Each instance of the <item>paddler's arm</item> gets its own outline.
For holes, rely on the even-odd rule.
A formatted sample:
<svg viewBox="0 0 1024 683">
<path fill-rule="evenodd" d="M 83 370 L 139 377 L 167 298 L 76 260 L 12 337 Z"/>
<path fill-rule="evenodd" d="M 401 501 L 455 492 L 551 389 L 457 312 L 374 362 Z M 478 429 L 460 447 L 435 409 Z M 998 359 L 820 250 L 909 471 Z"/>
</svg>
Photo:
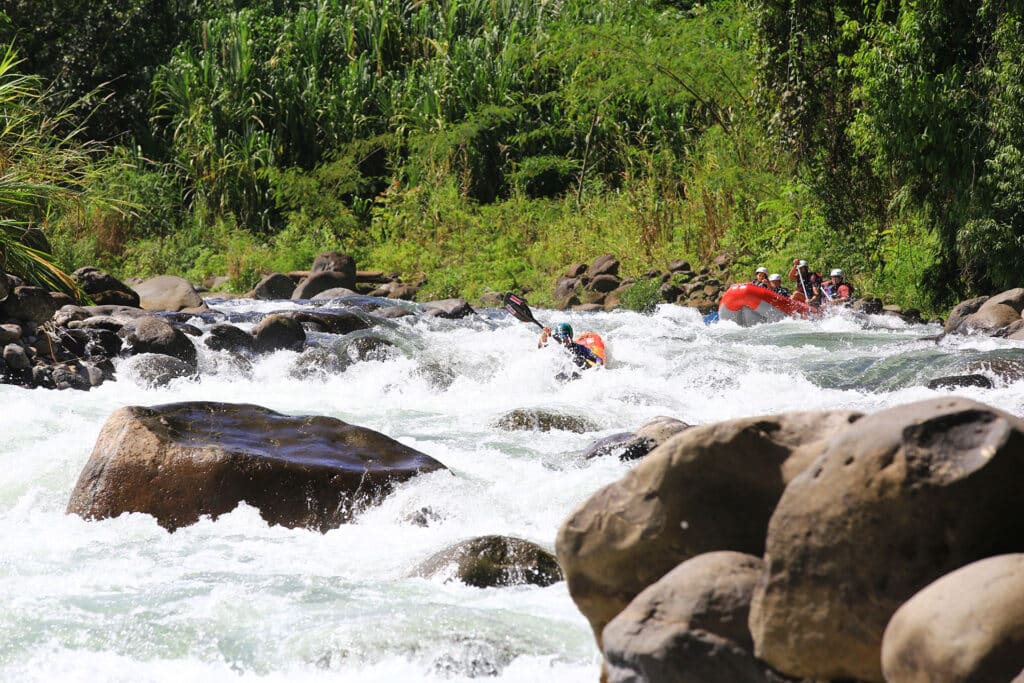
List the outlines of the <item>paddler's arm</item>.
<svg viewBox="0 0 1024 683">
<path fill-rule="evenodd" d="M 551 327 L 544 327 L 538 342 L 538 348 L 541 348 L 545 346 L 551 333 Z"/>
</svg>

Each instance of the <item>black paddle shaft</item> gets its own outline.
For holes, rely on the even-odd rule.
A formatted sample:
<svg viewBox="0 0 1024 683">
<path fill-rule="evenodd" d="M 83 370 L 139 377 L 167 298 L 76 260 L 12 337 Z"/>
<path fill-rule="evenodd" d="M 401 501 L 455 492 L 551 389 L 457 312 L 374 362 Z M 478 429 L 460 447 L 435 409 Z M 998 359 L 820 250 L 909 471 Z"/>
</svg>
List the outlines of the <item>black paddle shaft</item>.
<svg viewBox="0 0 1024 683">
<path fill-rule="evenodd" d="M 537 321 L 534 317 L 527 303 L 524 299 L 513 293 L 509 292 L 505 296 L 503 301 L 505 309 L 520 321 L 525 322 L 532 323 L 543 329 L 544 325 Z"/>
</svg>

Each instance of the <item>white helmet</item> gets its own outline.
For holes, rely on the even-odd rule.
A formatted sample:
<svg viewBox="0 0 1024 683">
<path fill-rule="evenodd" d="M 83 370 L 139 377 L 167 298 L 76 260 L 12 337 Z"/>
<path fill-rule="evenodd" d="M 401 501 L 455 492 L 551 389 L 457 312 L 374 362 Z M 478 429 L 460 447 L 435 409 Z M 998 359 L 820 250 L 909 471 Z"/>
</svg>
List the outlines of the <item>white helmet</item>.
<svg viewBox="0 0 1024 683">
<path fill-rule="evenodd" d="M 842 269 L 836 268 L 831 271 L 830 276 L 831 277 L 843 277 L 843 273 Z"/>
<path fill-rule="evenodd" d="M 800 259 L 797 265 L 799 269 L 799 267 L 807 267 L 807 262 L 808 261 Z"/>
<path fill-rule="evenodd" d="M 781 277 L 778 273 L 774 273 L 770 275 L 769 274 L 768 280 L 771 281 L 781 281 Z"/>
<path fill-rule="evenodd" d="M 759 267 L 755 270 L 755 274 L 760 273 L 768 274 L 768 270 L 766 267 L 762 266 L 763 267 Z"/>
</svg>

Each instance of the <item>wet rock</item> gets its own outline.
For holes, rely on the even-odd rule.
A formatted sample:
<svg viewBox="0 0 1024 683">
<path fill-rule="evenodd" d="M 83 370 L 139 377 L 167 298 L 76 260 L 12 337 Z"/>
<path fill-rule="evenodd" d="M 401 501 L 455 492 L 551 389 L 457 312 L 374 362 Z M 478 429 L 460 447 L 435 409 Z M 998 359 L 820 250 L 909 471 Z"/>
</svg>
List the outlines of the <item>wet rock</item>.
<svg viewBox="0 0 1024 683">
<path fill-rule="evenodd" d="M 585 453 L 585 460 L 611 454 L 617 454 L 621 460 L 635 460 L 643 457 L 673 436 L 691 427 L 688 424 L 674 418 L 661 416 L 641 426 L 636 432 L 614 435 L 593 444 Z"/>
<path fill-rule="evenodd" d="M 140 303 L 139 295 L 124 283 L 110 274 L 91 266 L 87 266 L 74 271 L 73 276 L 77 283 L 93 302 L 100 305 L 120 305 L 138 307 Z"/>
<path fill-rule="evenodd" d="M 390 282 L 373 289 L 369 293 L 370 296 L 410 301 L 415 300 L 418 290 L 416 286 L 409 284 L 398 282 Z"/>
<path fill-rule="evenodd" d="M 1024 307 L 1024 288 L 1014 288 L 1000 293 L 993 296 L 983 303 L 978 311 L 993 306 L 1002 305 L 1006 305 L 1014 309 L 1019 315 Z"/>
<path fill-rule="evenodd" d="M 495 421 L 494 427 L 510 431 L 547 431 L 556 430 L 583 433 L 598 430 L 597 425 L 587 418 L 580 416 L 569 415 L 538 409 L 517 409 Z"/>
<path fill-rule="evenodd" d="M 967 375 L 957 375 L 940 377 L 929 381 L 926 388 L 933 389 L 966 387 L 970 386 L 986 388 L 992 388 L 992 382 L 987 376 L 979 374 L 971 374 Z"/>
<path fill-rule="evenodd" d="M 414 311 L 408 308 L 401 306 L 387 306 L 374 311 L 376 316 L 387 319 L 393 319 L 415 315 Z"/>
<path fill-rule="evenodd" d="M 20 341 L 22 337 L 22 327 L 19 325 L 10 323 L 0 325 L 0 345 L 4 345 Z"/>
<path fill-rule="evenodd" d="M 846 430 L 861 414 L 848 411 L 827 411 L 746 418 L 686 429 L 651 452 L 620 480 L 601 489 L 573 511 L 561 525 L 555 547 L 573 599 L 590 622 L 598 639 L 605 625 L 640 592 L 683 561 L 707 552 L 725 549 L 762 556 L 767 523 L 787 482 L 817 457 L 828 436 Z"/>
<path fill-rule="evenodd" d="M 300 379 L 316 378 L 325 379 L 330 376 L 338 375 L 346 371 L 352 364 L 352 359 L 345 353 L 340 353 L 333 348 L 323 347 L 312 347 L 304 350 L 299 357 L 295 359 L 290 369 L 291 376 Z"/>
<path fill-rule="evenodd" d="M 881 299 L 877 298 L 865 298 L 854 301 L 850 306 L 855 310 L 860 311 L 866 314 L 872 314 L 874 315 L 881 314 L 883 310 L 883 303 Z"/>
<path fill-rule="evenodd" d="M 342 288 L 354 290 L 356 286 L 354 276 L 354 272 L 350 275 L 346 273 L 334 271 L 313 272 L 309 277 L 303 279 L 294 289 L 290 298 L 294 300 L 311 299 L 316 295 L 329 289 Z"/>
<path fill-rule="evenodd" d="M 60 307 L 47 290 L 39 287 L 22 285 L 16 287 L 0 305 L 0 318 L 5 318 L 23 321 L 28 321 L 38 325 L 49 321 Z"/>
<path fill-rule="evenodd" d="M 87 391 L 93 386 L 88 372 L 83 365 L 57 365 L 52 368 L 51 377 L 55 388 L 59 390 L 71 389 Z"/>
<path fill-rule="evenodd" d="M 296 287 L 295 282 L 287 275 L 280 273 L 272 273 L 261 280 L 253 289 L 253 298 L 263 300 L 285 300 L 290 299 Z"/>
<path fill-rule="evenodd" d="M 960 333 L 971 333 L 994 334 L 1020 320 L 1021 316 L 1014 308 L 1005 304 L 999 304 L 989 305 L 987 301 L 978 311 L 965 317 L 956 330 Z"/>
<path fill-rule="evenodd" d="M 882 667 L 887 683 L 959 683 L 967 681 L 1024 681 L 1024 554 L 1010 554 L 985 559 L 968 565 L 940 578 L 923 589 L 900 607 L 885 629 L 882 647 Z"/>
<path fill-rule="evenodd" d="M 132 355 L 147 353 L 161 354 L 171 356 L 185 362 L 194 368 L 196 367 L 196 351 L 195 347 L 186 335 L 165 321 L 155 316 L 148 316 L 133 321 L 122 329 L 122 333 L 125 341 L 129 344 Z"/>
<path fill-rule="evenodd" d="M 227 351 L 233 353 L 251 353 L 254 347 L 255 339 L 251 334 L 233 325 L 222 323 L 211 327 L 204 343 L 207 347 L 215 351 Z"/>
<path fill-rule="evenodd" d="M 384 496 L 394 485 L 419 473 L 444 469 L 438 461 L 377 432 L 323 416 L 286 416 L 255 405 L 202 402 L 189 402 L 150 407 L 125 407 L 114 412 L 106 422 L 69 500 L 67 512 L 89 519 L 106 519 L 131 511 L 153 515 L 161 526 L 171 530 L 196 522 L 203 515 L 218 517 L 244 502 L 258 509 L 267 523 L 326 531 L 350 520 L 354 512 Z"/>
<path fill-rule="evenodd" d="M 766 666 L 754 658 L 752 640 L 747 624 L 750 601 L 762 567 L 761 558 L 734 552 L 722 551 L 700 555 L 681 564 L 642 592 L 604 628 L 603 639 L 608 683 L 698 681 L 705 683 L 767 683 L 778 680 L 768 674 Z"/>
<path fill-rule="evenodd" d="M 3 360 L 6 366 L 16 371 L 21 370 L 28 370 L 32 365 L 23 347 L 17 344 L 11 343 L 3 347 Z"/>
<path fill-rule="evenodd" d="M 294 311 L 280 314 L 295 321 L 304 326 L 311 324 L 315 325 L 319 330 L 333 334 L 342 335 L 361 330 L 369 329 L 372 325 L 358 314 L 349 312 L 333 313 L 326 313 L 303 311 Z"/>
<path fill-rule="evenodd" d="M 252 333 L 254 338 L 253 349 L 259 353 L 268 353 L 280 350 L 286 350 L 301 351 L 305 345 L 306 335 L 300 323 L 291 317 L 280 314 L 272 314 L 260 321 L 253 329 Z"/>
<path fill-rule="evenodd" d="M 436 522 L 442 521 L 443 517 L 430 507 L 425 506 L 405 516 L 403 521 L 411 525 L 425 528 L 430 526 Z"/>
<path fill-rule="evenodd" d="M 454 298 L 435 301 L 425 302 L 422 305 L 425 315 L 449 319 L 459 319 L 470 315 L 475 312 L 469 304 L 463 298 Z"/>
<path fill-rule="evenodd" d="M 400 351 L 396 345 L 387 339 L 375 336 L 366 336 L 353 339 L 346 345 L 346 354 L 354 361 L 384 361 L 399 355 Z"/>
<path fill-rule="evenodd" d="M 102 329 L 114 332 L 120 332 L 125 325 L 125 320 L 111 316 L 103 315 L 105 316 L 93 316 L 80 320 L 74 320 L 68 323 L 67 327 L 70 329 Z"/>
<path fill-rule="evenodd" d="M 956 332 L 965 318 L 970 315 L 978 311 L 981 306 L 988 300 L 987 295 L 966 300 L 960 303 L 952 309 L 945 323 L 944 328 L 946 332 Z"/>
<path fill-rule="evenodd" d="M 522 539 L 492 535 L 475 538 L 455 545 L 439 552 L 424 562 L 414 571 L 415 575 L 430 577 L 450 574 L 467 585 L 483 588 L 529 584 L 540 586 L 550 585 L 561 580 L 561 571 L 553 555 L 534 543 Z"/>
<path fill-rule="evenodd" d="M 134 286 L 134 291 L 138 294 L 141 308 L 150 311 L 179 311 L 186 309 L 199 307 L 203 305 L 203 301 L 191 283 L 179 277 L 167 275 L 163 275 L 148 279 Z"/>
<path fill-rule="evenodd" d="M 446 650 L 435 658 L 432 669 L 438 676 L 446 679 L 465 678 L 472 679 L 498 676 L 519 655 L 506 645 L 478 638 L 459 636 L 454 643 L 433 645 L 434 649 Z"/>
<path fill-rule="evenodd" d="M 175 379 L 196 377 L 197 372 L 195 367 L 177 358 L 157 353 L 142 353 L 125 360 L 122 366 L 123 374 L 140 386 L 148 388 L 165 386 Z"/>
<path fill-rule="evenodd" d="M 357 295 L 357 292 L 343 287 L 335 287 L 321 292 L 312 297 L 314 301 L 338 299 L 344 297 Z"/>
<path fill-rule="evenodd" d="M 927 584 L 964 565 L 986 557 L 1024 549 L 1024 515 L 1020 515 L 1020 501 L 1024 495 L 1024 420 L 979 403 L 953 397 L 904 405 L 866 416 L 831 438 L 818 459 L 789 483 L 770 520 L 765 551 L 769 561 L 755 594 L 749 619 L 758 657 L 780 671 L 797 677 L 882 681 L 880 645 L 884 628 L 899 606 Z"/>
</svg>

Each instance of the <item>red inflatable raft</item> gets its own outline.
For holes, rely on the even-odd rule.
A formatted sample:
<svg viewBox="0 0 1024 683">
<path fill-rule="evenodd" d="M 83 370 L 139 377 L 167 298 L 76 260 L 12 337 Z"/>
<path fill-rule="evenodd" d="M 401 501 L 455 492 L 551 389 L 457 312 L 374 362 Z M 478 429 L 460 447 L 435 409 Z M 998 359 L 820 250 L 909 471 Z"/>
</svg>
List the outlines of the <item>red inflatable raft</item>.
<svg viewBox="0 0 1024 683">
<path fill-rule="evenodd" d="M 788 317 L 799 317 L 804 318 L 818 314 L 818 309 L 803 302 L 792 299 L 751 283 L 741 283 L 730 286 L 721 297 L 718 312 L 720 320 L 733 322 L 742 326 L 750 326 L 761 323 L 778 321 Z"/>
</svg>

